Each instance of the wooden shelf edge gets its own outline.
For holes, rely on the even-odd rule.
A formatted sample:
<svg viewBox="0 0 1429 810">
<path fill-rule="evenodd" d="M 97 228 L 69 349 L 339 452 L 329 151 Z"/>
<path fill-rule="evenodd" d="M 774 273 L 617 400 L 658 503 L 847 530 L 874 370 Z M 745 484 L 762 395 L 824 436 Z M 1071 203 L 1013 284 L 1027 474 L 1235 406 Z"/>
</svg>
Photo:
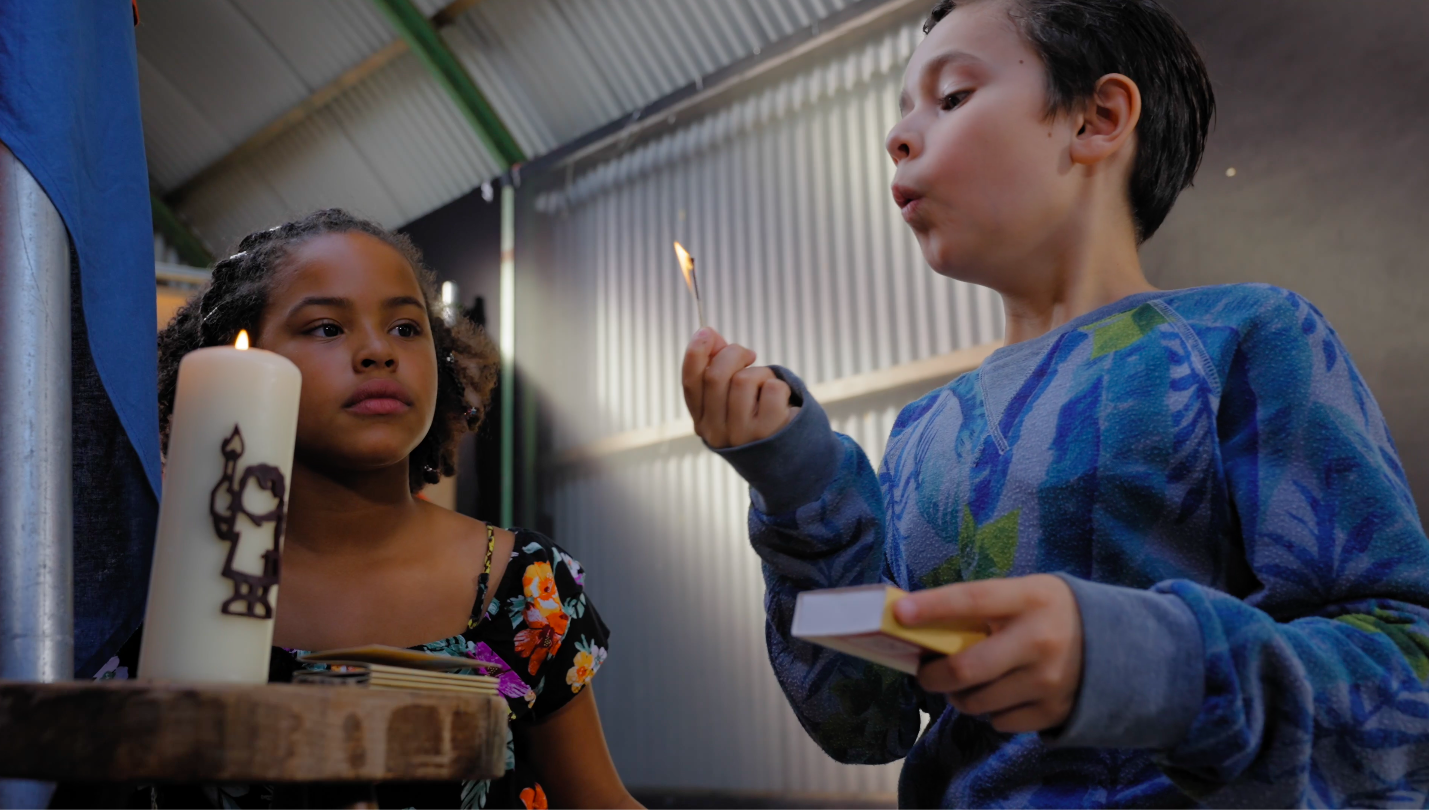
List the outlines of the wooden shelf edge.
<svg viewBox="0 0 1429 810">
<path fill-rule="evenodd" d="M 942 385 L 962 374 L 977 368 L 991 353 L 1002 346 L 1002 342 L 992 342 L 866 373 L 833 380 L 810 386 L 810 394 L 824 406 L 844 404 L 890 391 L 921 384 Z M 663 424 L 616 434 L 567 451 L 557 456 L 556 467 L 567 467 L 694 437 L 693 425 L 687 418 Z"/>
<path fill-rule="evenodd" d="M 499 777 L 504 771 L 508 706 L 501 697 L 447 693 L 375 690 L 340 686 L 165 684 L 137 681 L 38 683 L 0 681 L 0 777 L 64 781 L 248 782 L 372 782 L 402 780 L 457 780 Z"/>
</svg>

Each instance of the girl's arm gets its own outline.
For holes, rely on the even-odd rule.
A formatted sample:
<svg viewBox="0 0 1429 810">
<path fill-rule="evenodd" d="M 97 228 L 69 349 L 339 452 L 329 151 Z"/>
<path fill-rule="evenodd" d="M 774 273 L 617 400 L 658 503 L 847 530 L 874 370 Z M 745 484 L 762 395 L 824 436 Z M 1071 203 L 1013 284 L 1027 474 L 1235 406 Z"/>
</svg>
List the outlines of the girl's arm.
<svg viewBox="0 0 1429 810">
<path fill-rule="evenodd" d="M 616 770 L 606 745 L 593 691 L 587 687 L 554 714 L 517 732 L 523 737 L 523 748 L 534 753 L 532 760 L 550 806 L 576 808 L 637 808 L 642 807 L 627 791 Z"/>
</svg>

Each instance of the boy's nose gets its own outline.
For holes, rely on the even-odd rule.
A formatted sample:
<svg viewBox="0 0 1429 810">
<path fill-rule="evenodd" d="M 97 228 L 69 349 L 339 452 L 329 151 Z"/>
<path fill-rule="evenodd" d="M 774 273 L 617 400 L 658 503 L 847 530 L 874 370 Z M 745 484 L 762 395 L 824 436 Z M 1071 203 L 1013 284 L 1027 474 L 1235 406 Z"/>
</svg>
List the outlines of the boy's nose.
<svg viewBox="0 0 1429 810">
<path fill-rule="evenodd" d="M 917 148 L 917 139 L 904 122 L 900 121 L 889 131 L 885 143 L 885 148 L 896 165 L 916 154 Z"/>
</svg>

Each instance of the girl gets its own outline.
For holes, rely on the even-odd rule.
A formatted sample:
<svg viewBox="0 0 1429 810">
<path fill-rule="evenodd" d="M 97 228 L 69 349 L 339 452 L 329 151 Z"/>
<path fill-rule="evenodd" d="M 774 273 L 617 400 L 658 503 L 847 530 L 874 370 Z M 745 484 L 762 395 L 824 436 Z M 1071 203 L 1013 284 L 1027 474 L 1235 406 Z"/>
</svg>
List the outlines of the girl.
<svg viewBox="0 0 1429 810">
<path fill-rule="evenodd" d="M 607 629 L 583 592 L 580 565 L 548 539 L 531 531 L 499 529 L 416 498 L 423 485 L 453 474 L 457 440 L 481 422 L 497 375 L 497 355 L 486 337 L 464 322 L 448 327 L 436 310 L 433 278 L 408 238 L 331 208 L 244 238 L 237 253 L 215 265 L 210 286 L 179 312 L 159 337 L 161 422 L 166 443 L 180 359 L 195 348 L 231 344 L 240 328 L 248 330 L 256 345 L 291 359 L 303 376 L 271 679 L 286 682 L 301 666 L 302 652 L 376 643 L 504 663 L 499 689 L 509 702 L 512 718 L 505 777 L 492 782 L 430 787 L 379 785 L 379 805 L 464 807 L 637 806 L 620 781 L 607 750 L 589 682 L 606 657 Z M 106 669 L 111 673 L 134 673 L 137 638 Z M 262 805 L 257 791 L 236 798 L 241 804 Z"/>
</svg>

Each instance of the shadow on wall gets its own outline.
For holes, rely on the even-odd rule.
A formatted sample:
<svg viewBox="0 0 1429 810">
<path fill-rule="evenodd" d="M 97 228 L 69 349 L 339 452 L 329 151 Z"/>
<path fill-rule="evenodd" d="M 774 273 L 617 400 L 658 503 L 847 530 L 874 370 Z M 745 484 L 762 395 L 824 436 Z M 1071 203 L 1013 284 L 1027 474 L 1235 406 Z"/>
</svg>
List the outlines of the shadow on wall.
<svg viewBox="0 0 1429 810">
<path fill-rule="evenodd" d="M 1429 400 L 1429 275 L 1425 271 L 1429 239 L 1423 226 L 1429 202 L 1429 114 L 1429 63 L 1421 57 L 1429 28 L 1429 5 L 1420 0 L 1391 0 L 1367 5 L 1340 0 L 1165 0 L 1202 49 L 1218 94 L 1219 114 L 1196 186 L 1185 193 L 1161 230 L 1143 249 L 1143 261 L 1151 282 L 1164 288 L 1251 281 L 1272 283 L 1303 294 L 1323 312 L 1338 331 L 1387 418 L 1418 505 L 1429 506 L 1429 423 L 1420 418 Z"/>
</svg>

